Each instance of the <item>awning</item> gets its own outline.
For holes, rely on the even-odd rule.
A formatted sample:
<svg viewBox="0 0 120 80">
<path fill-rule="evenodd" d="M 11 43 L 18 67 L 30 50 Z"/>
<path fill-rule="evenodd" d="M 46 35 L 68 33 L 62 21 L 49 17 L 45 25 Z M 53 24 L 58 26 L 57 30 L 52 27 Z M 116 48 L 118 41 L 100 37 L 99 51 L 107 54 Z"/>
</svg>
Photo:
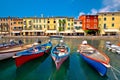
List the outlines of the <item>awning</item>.
<svg viewBox="0 0 120 80">
<path fill-rule="evenodd" d="M 12 31 L 12 33 L 20 33 L 20 31 Z"/>
<path fill-rule="evenodd" d="M 65 33 L 72 33 L 74 32 L 70 30 L 66 30 L 68 31 L 65 31 Z"/>
<path fill-rule="evenodd" d="M 57 30 L 46 30 L 45 34 L 46 33 L 57 33 Z"/>
<path fill-rule="evenodd" d="M 22 30 L 22 32 L 44 32 L 44 30 Z"/>
<path fill-rule="evenodd" d="M 119 32 L 119 30 L 117 29 L 104 29 L 105 32 Z"/>
<path fill-rule="evenodd" d="M 76 33 L 84 33 L 84 31 L 82 30 L 75 30 Z"/>
</svg>

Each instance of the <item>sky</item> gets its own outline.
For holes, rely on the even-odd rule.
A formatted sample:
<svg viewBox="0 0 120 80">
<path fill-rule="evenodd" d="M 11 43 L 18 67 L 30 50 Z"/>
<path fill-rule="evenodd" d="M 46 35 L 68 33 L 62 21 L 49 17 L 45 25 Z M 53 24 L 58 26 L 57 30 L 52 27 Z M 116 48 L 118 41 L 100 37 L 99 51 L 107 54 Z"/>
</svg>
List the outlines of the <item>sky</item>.
<svg viewBox="0 0 120 80">
<path fill-rule="evenodd" d="M 41 14 L 45 16 L 45 17 L 54 16 L 66 16 L 78 18 L 77 17 L 83 14 L 95 14 L 99 12 L 101 12 L 116 11 L 120 10 L 120 0 L 0 0 L 0 17 L 12 16 L 25 17 L 37 16 L 41 16 Z"/>
</svg>

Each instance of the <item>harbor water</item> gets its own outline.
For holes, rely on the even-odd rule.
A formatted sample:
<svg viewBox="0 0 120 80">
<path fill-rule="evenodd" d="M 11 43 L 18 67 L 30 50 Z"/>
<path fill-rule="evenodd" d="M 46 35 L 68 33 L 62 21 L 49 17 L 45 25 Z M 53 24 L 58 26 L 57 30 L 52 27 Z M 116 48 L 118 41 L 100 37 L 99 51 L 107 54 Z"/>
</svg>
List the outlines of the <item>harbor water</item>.
<svg viewBox="0 0 120 80">
<path fill-rule="evenodd" d="M 17 68 L 15 64 L 15 60 L 13 58 L 9 58 L 4 60 L 0 60 L 0 80 L 115 80 L 115 78 L 113 74 L 113 71 L 114 72 L 118 79 L 119 80 L 120 80 L 120 74 L 115 71 L 116 70 L 111 71 L 111 69 L 109 69 L 107 70 L 107 74 L 104 76 L 103 77 L 99 75 L 99 73 L 83 60 L 77 52 L 77 49 L 79 45 L 85 39 L 80 39 L 76 38 L 76 39 L 65 38 L 64 41 L 70 48 L 71 49 L 71 53 L 69 57 L 61 66 L 59 70 L 56 69 L 55 64 L 50 55 L 50 53 L 47 54 L 38 58 L 28 62 L 21 66 L 22 67 Z M 98 39 L 96 40 L 91 39 L 87 40 L 89 44 L 90 44 L 96 48 L 100 51 L 104 52 L 105 54 L 109 56 L 110 60 L 110 63 L 112 66 L 113 67 L 120 71 L 120 55 L 118 54 L 113 53 L 106 50 L 105 45 L 106 40 L 102 40 Z M 36 38 L 26 38 L 22 39 L 26 44 L 32 43 L 36 41 Z M 47 42 L 50 39 L 46 38 L 39 38 L 42 42 L 43 43 Z M 55 46 L 58 42 L 60 40 L 52 40 L 53 46 Z M 4 41 L 9 41 L 9 39 L 7 38 L 0 40 L 1 44 Z M 117 40 L 111 40 L 111 42 L 116 44 L 120 42 Z M 19 40 L 21 38 L 15 38 L 15 40 Z"/>
</svg>

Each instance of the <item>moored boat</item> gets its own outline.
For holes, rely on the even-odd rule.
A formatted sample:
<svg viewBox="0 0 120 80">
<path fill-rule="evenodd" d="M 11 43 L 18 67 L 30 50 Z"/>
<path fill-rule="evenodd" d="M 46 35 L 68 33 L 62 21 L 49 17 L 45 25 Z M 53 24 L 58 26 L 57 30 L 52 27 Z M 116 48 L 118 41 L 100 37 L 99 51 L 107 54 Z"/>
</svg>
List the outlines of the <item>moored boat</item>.
<svg viewBox="0 0 120 80">
<path fill-rule="evenodd" d="M 63 38 L 65 36 L 61 35 L 52 35 L 48 37 L 52 38 Z"/>
<path fill-rule="evenodd" d="M 87 41 L 83 41 L 82 44 L 79 45 L 78 50 L 79 53 L 82 58 L 96 70 L 100 73 L 101 76 L 104 76 L 106 74 L 107 70 L 110 66 L 109 62 L 110 60 L 108 56 L 104 53 L 99 51 L 95 48 L 92 46 L 88 44 L 87 45 Z"/>
<path fill-rule="evenodd" d="M 12 40 L 9 40 L 11 41 L 6 43 L 6 42 L 1 43 L 0 46 L 0 52 L 2 50 L 6 50 L 18 47 L 24 45 L 24 42 L 21 40 L 16 41 Z"/>
<path fill-rule="evenodd" d="M 70 53 L 70 49 L 64 42 L 63 44 L 63 39 L 62 41 L 61 39 L 60 44 L 58 44 L 53 48 L 52 48 L 51 52 L 51 56 L 53 60 L 55 63 L 57 70 L 58 70 L 64 61 L 69 57 Z"/>
<path fill-rule="evenodd" d="M 118 45 L 114 44 L 112 44 L 112 43 L 107 41 L 106 44 L 105 44 L 108 51 L 112 51 L 111 52 L 120 54 L 120 47 L 118 43 Z"/>
<path fill-rule="evenodd" d="M 15 55 L 12 57 L 15 58 L 15 62 L 17 67 L 19 67 L 23 64 L 31 60 L 39 57 L 44 55 L 46 53 L 50 52 L 51 48 L 52 48 L 52 44 L 51 41 L 48 42 L 47 43 L 35 46 L 32 47 L 26 50 L 19 52 Z"/>
</svg>

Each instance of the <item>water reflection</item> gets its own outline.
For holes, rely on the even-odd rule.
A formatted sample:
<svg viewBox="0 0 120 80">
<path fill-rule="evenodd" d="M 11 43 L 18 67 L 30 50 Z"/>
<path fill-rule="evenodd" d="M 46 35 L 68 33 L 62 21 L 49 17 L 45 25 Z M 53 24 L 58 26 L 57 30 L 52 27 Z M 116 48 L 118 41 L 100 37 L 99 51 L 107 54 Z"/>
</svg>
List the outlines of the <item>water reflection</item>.
<svg viewBox="0 0 120 80">
<path fill-rule="evenodd" d="M 85 39 L 71 39 L 65 38 L 64 40 L 66 44 L 70 47 L 71 51 L 71 55 L 70 55 L 69 59 L 68 59 L 62 64 L 60 69 L 58 70 L 57 71 L 54 62 L 52 60 L 51 56 L 49 55 L 45 57 L 43 56 L 37 59 L 31 61 L 25 64 L 19 68 L 16 68 L 15 64 L 14 59 L 8 59 L 0 61 L 0 80 L 113 80 L 115 79 L 110 69 L 108 69 L 107 75 L 103 77 L 101 77 L 97 71 L 96 71 L 81 58 L 76 52 L 80 43 Z M 102 51 L 110 57 L 110 61 L 111 65 L 119 70 L 120 70 L 120 55 L 116 54 L 113 53 L 106 50 L 104 46 L 106 40 L 89 40 L 91 39 L 87 40 L 89 44 L 93 45 L 93 46 L 101 51 Z M 45 43 L 47 42 L 49 38 L 23 38 L 21 39 L 27 44 L 35 42 L 38 39 L 39 39 L 43 42 L 41 43 Z M 59 41 L 60 40 L 52 40 L 53 46 L 55 46 Z M 120 41 L 118 40 L 109 40 L 113 43 L 117 44 Z M 0 40 L 0 42 L 1 44 L 3 40 L 8 41 L 11 39 L 5 38 Z M 114 73 L 118 75 L 117 76 L 120 80 L 120 74 L 119 74 L 116 72 Z M 14 38 L 15 40 L 19 40 L 21 38 Z"/>
<path fill-rule="evenodd" d="M 28 62 L 21 66 L 16 69 L 16 76 L 15 80 L 20 80 L 20 79 L 24 80 L 25 77 L 29 76 L 29 73 L 30 74 L 35 70 L 36 70 L 37 67 L 41 65 L 39 64 L 43 64 L 41 63 L 49 56 L 47 54 L 43 56 Z M 29 78 L 30 78 L 31 77 L 29 77 Z"/>
</svg>

